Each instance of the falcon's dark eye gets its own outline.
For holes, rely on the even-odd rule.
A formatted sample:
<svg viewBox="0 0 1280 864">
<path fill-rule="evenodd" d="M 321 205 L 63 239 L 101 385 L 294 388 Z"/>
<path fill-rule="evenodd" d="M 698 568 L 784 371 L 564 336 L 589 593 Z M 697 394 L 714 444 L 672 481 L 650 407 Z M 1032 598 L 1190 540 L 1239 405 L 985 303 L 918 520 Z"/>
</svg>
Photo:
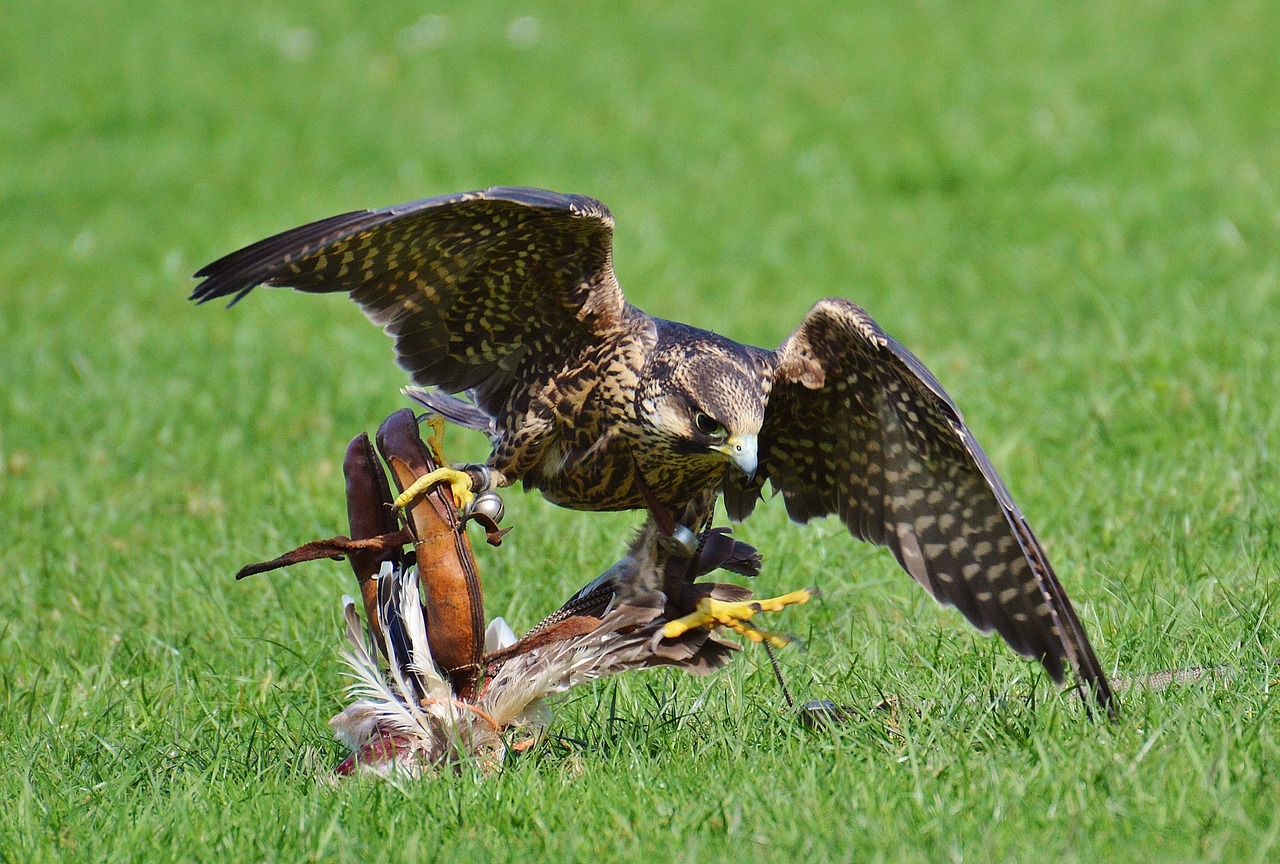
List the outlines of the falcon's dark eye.
<svg viewBox="0 0 1280 864">
<path fill-rule="evenodd" d="M 707 414 L 699 411 L 695 416 L 694 420 L 697 427 L 701 432 L 709 436 L 723 436 L 726 432 L 725 427 Z"/>
</svg>

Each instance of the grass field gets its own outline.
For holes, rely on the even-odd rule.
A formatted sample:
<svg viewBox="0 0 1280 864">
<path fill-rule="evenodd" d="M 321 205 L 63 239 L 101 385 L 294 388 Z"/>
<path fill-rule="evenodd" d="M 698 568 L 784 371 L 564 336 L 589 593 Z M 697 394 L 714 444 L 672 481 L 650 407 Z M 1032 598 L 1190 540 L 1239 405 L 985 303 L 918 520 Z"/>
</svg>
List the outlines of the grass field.
<svg viewBox="0 0 1280 864">
<path fill-rule="evenodd" d="M 499 4 L 74 2 L 50 0 L 11 7 L 0 30 L 0 325 L 0 859 L 277 861 L 1152 860 L 1264 861 L 1280 857 L 1280 744 L 1274 698 L 1280 534 L 1280 362 L 1274 349 L 1279 308 L 1280 6 L 1270 2 L 892 3 Z M 379 782 L 317 782 L 344 755 L 325 725 L 343 699 L 338 596 L 352 589 L 346 565 L 319 563 L 235 584 L 236 567 L 344 528 L 340 458 L 345 442 L 402 404 L 390 345 L 346 301 L 262 290 L 231 312 L 186 303 L 193 269 L 245 242 L 329 213 L 507 182 L 599 196 L 617 215 L 616 261 L 623 287 L 640 307 L 762 345 L 777 344 L 819 296 L 850 296 L 922 357 L 947 385 L 1043 539 L 1108 670 L 1119 676 L 1204 663 L 1236 668 L 1229 683 L 1126 694 L 1119 722 L 1094 725 L 1035 668 L 932 603 L 881 551 L 855 543 L 834 523 L 793 529 L 776 500 L 740 529 L 767 557 L 760 592 L 819 584 L 825 599 L 778 618 L 809 645 L 780 658 L 795 693 L 853 706 L 852 720 L 834 732 L 805 731 L 787 710 L 759 650 L 706 681 L 658 671 L 582 689 L 559 706 L 554 740 L 483 780 L 470 770 L 400 789 Z M 614 559 L 636 517 L 575 515 L 511 492 L 507 545 L 480 553 L 489 610 L 525 627 Z M 483 457 L 479 442 L 453 435 L 454 456 Z M 896 715 L 874 710 L 884 696 L 898 697 Z"/>
</svg>

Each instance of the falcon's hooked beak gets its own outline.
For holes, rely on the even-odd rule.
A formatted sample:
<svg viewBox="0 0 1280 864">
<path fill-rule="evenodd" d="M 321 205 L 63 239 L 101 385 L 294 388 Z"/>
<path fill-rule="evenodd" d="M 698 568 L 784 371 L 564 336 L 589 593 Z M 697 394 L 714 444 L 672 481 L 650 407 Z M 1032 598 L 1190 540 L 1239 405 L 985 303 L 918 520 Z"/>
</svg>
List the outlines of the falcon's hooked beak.
<svg viewBox="0 0 1280 864">
<path fill-rule="evenodd" d="M 731 436 L 723 444 L 713 445 L 711 449 L 724 454 L 745 474 L 748 479 L 753 478 L 758 466 L 758 449 L 757 436 L 753 434 Z"/>
</svg>

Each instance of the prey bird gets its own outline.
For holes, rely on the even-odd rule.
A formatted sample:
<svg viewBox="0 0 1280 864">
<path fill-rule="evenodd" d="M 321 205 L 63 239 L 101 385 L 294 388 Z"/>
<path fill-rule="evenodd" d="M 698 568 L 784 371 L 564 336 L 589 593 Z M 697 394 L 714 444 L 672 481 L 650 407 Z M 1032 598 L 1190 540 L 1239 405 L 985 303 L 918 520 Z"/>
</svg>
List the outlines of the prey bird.
<svg viewBox="0 0 1280 864">
<path fill-rule="evenodd" d="M 857 538 L 888 547 L 900 565 L 941 603 L 955 607 L 980 631 L 997 631 L 1017 653 L 1039 660 L 1058 684 L 1067 664 L 1106 713 L 1115 711 L 1111 689 L 1081 624 L 1034 533 L 948 395 L 932 373 L 856 304 L 844 299 L 820 299 L 781 346 L 772 351 L 744 345 L 708 331 L 651 316 L 626 302 L 615 275 L 612 252 L 613 217 L 599 200 L 536 189 L 501 187 L 332 216 L 263 240 L 202 267 L 192 299 L 202 302 L 230 296 L 232 305 L 259 284 L 316 293 L 344 292 L 394 339 L 398 361 L 422 390 L 419 399 L 455 423 L 486 431 L 493 447 L 486 464 L 497 487 L 520 481 L 557 505 L 587 511 L 646 509 L 666 528 L 707 529 L 720 494 L 734 521 L 750 515 L 767 480 L 783 497 L 788 514 L 798 522 L 835 514 Z M 702 598 L 692 611 L 675 606 L 665 631 L 673 638 L 693 627 L 730 622 L 760 608 Z M 470 497 L 471 473 L 443 467 L 420 484 L 448 481 L 460 506 Z M 662 586 L 621 586 L 637 593 Z"/>
</svg>

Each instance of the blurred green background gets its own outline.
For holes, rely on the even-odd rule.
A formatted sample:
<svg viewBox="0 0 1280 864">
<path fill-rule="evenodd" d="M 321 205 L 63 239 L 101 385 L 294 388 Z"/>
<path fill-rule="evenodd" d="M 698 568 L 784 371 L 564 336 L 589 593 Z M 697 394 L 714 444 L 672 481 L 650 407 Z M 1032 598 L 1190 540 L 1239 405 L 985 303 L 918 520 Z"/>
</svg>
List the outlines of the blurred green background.
<svg viewBox="0 0 1280 864">
<path fill-rule="evenodd" d="M 1160 849 L 1171 859 L 1267 860 L 1278 838 L 1273 679 L 1277 553 L 1277 232 L 1280 228 L 1280 6 L 1267 2 L 721 3 L 50 3 L 11 6 L 0 29 L 0 509 L 0 651 L 1 859 L 370 860 L 714 859 L 741 854 L 822 860 L 1128 858 Z M 706 682 L 661 672 L 589 688 L 560 708 L 555 740 L 481 783 L 468 771 L 400 790 L 378 784 L 318 785 L 314 778 L 343 755 L 324 724 L 342 703 L 337 597 L 353 588 L 344 564 L 316 564 L 235 584 L 237 566 L 345 529 L 339 463 L 345 441 L 403 404 L 390 344 L 346 301 L 261 290 L 231 312 L 186 303 L 196 267 L 257 238 L 335 212 L 498 184 L 536 185 L 600 197 L 616 214 L 616 269 L 627 296 L 645 310 L 771 347 L 824 295 L 850 296 L 931 366 L 954 396 L 1046 545 L 1108 669 L 1118 675 L 1218 662 L 1237 670 L 1229 683 L 1128 696 L 1120 723 L 1094 726 L 1034 668 L 934 604 L 880 551 L 853 543 L 836 524 L 792 529 L 777 501 L 739 530 L 767 555 L 761 593 L 818 583 L 826 599 L 778 619 L 809 644 L 781 658 L 796 694 L 854 706 L 855 719 L 832 734 L 800 730 L 757 650 Z M 573 515 L 511 492 L 509 543 L 481 554 L 489 610 L 525 628 L 616 557 L 636 516 Z M 482 458 L 481 443 L 454 433 L 451 454 Z"/>
</svg>

